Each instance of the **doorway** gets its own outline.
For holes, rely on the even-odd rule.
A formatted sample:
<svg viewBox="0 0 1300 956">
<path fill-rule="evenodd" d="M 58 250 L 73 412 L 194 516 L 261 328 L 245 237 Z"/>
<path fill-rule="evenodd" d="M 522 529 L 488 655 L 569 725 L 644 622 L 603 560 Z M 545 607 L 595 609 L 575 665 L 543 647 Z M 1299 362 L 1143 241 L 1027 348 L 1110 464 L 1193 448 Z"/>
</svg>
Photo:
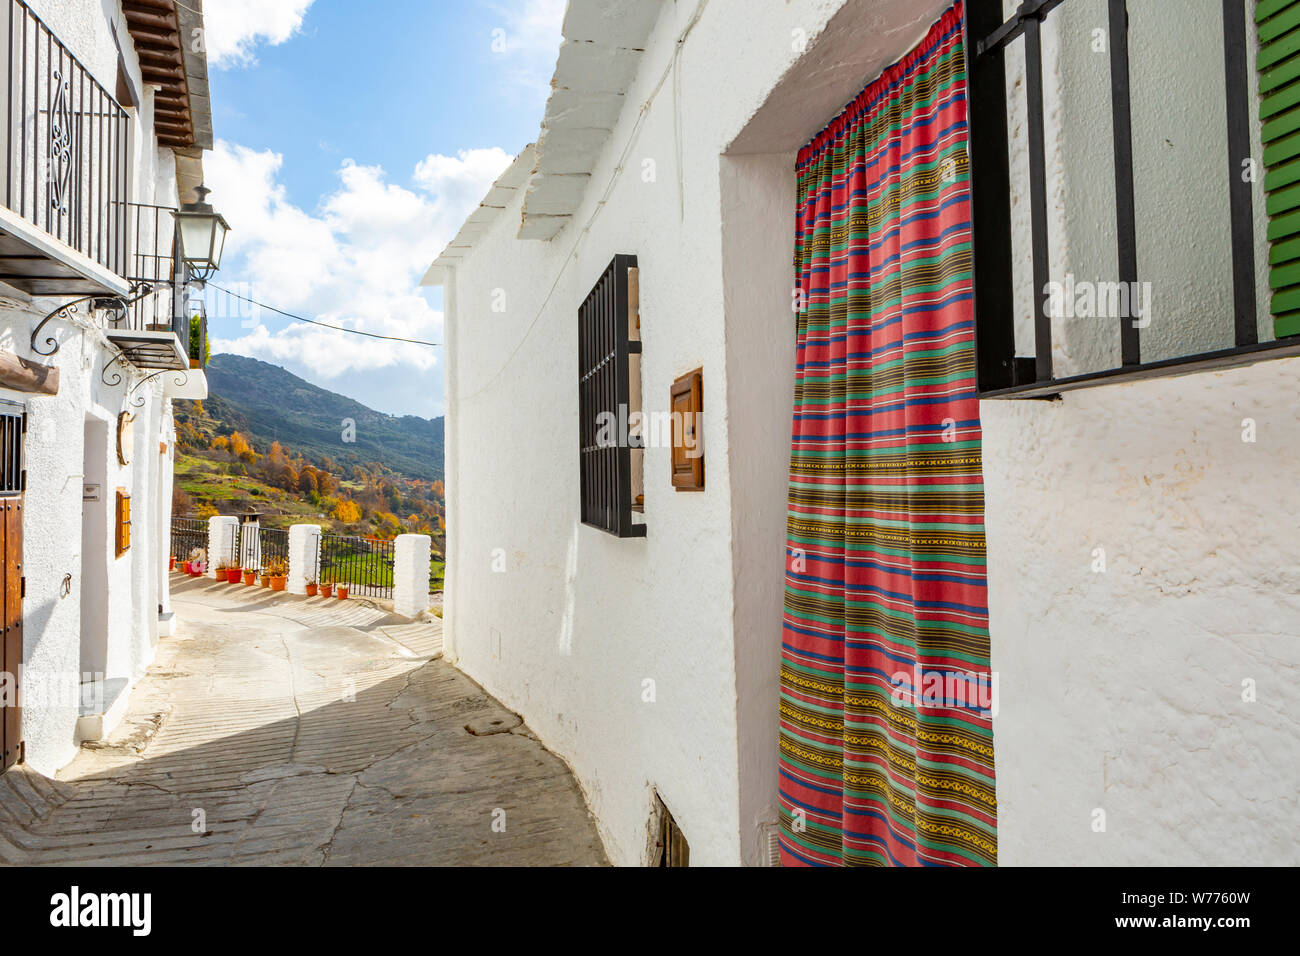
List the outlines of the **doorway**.
<svg viewBox="0 0 1300 956">
<path fill-rule="evenodd" d="M 107 668 L 108 632 L 108 531 L 107 490 L 108 422 L 88 416 L 84 424 L 83 497 L 80 597 L 81 621 L 80 665 L 83 681 L 102 680 Z"/>
</svg>

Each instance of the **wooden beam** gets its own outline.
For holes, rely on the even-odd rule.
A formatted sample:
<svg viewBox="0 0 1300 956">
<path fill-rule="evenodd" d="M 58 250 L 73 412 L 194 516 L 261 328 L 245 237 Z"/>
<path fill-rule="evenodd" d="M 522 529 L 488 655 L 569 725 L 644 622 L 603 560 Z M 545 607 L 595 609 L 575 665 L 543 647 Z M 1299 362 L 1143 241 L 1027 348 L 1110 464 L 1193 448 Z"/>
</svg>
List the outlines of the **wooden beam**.
<svg viewBox="0 0 1300 956">
<path fill-rule="evenodd" d="M 48 395 L 56 395 L 59 387 L 59 369 L 28 360 L 9 352 L 0 351 L 0 385 L 23 392 Z"/>
<path fill-rule="evenodd" d="M 160 64 L 165 68 L 172 66 L 183 67 L 183 61 L 182 54 L 178 51 L 147 50 L 138 50 L 138 55 L 142 64 Z"/>
<path fill-rule="evenodd" d="M 175 14 L 163 14 L 137 9 L 125 9 L 125 13 L 129 24 L 133 29 L 137 25 L 150 28 L 150 32 L 157 32 L 162 29 L 177 34 L 179 33 L 179 26 Z"/>
<path fill-rule="evenodd" d="M 184 80 L 184 72 L 178 68 L 169 69 L 142 64 L 141 69 L 142 77 L 146 82 L 161 80 L 179 82 Z"/>
<path fill-rule="evenodd" d="M 175 13 L 175 0 L 123 0 L 122 6 L 124 10 L 139 9 L 157 11 L 161 13 Z"/>
</svg>

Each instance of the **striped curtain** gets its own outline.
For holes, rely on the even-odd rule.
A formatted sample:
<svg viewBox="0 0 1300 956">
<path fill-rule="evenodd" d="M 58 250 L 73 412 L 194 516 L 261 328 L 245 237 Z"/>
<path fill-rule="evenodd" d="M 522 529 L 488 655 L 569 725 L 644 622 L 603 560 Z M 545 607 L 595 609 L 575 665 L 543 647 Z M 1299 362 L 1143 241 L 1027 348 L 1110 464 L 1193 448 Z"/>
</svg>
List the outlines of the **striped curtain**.
<svg viewBox="0 0 1300 956">
<path fill-rule="evenodd" d="M 781 857 L 784 865 L 996 865 L 996 812 L 991 715 L 995 700 L 989 667 L 980 425 L 974 362 L 966 81 L 960 3 L 945 14 L 917 49 L 871 84 L 799 154 L 796 260 L 798 299 L 796 384 L 790 479 L 780 712 Z"/>
</svg>

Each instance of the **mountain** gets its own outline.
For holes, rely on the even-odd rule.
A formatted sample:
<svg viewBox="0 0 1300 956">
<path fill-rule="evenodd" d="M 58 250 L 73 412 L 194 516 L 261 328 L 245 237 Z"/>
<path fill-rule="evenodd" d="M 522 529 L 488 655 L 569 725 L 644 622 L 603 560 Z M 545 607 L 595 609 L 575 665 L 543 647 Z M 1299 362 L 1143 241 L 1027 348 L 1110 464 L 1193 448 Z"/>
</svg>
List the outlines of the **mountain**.
<svg viewBox="0 0 1300 956">
<path fill-rule="evenodd" d="M 259 360 L 231 354 L 213 355 L 206 370 L 210 394 L 203 404 L 207 414 L 252 439 L 263 450 L 275 439 L 313 460 L 328 458 L 337 463 L 356 464 L 379 462 L 406 476 L 430 481 L 442 480 L 444 472 L 444 418 L 427 419 L 414 416 L 392 416 L 369 408 L 356 401 L 310 383 L 280 367 Z M 346 428 L 349 421 L 354 424 L 354 431 Z"/>
</svg>

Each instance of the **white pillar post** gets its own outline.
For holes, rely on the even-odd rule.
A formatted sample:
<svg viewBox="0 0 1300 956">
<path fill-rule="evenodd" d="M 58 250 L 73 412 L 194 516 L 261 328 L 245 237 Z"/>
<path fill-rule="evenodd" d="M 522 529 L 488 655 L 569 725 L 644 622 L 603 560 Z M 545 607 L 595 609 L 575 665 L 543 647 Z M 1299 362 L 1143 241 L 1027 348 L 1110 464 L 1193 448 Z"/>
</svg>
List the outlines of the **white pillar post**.
<svg viewBox="0 0 1300 956">
<path fill-rule="evenodd" d="M 309 579 L 318 583 L 319 565 L 319 551 L 321 539 L 321 529 L 319 525 L 309 524 L 293 524 L 289 530 L 289 576 L 287 587 L 289 593 L 302 595 L 306 593 L 306 584 Z"/>
<path fill-rule="evenodd" d="M 207 557 L 207 576 L 215 578 L 218 563 L 232 560 L 238 528 L 238 519 L 234 516 L 215 515 L 209 518 Z"/>
<path fill-rule="evenodd" d="M 396 537 L 395 546 L 393 601 L 395 614 L 413 619 L 429 609 L 429 577 L 431 565 L 431 536 L 422 534 L 403 534 Z"/>
</svg>

